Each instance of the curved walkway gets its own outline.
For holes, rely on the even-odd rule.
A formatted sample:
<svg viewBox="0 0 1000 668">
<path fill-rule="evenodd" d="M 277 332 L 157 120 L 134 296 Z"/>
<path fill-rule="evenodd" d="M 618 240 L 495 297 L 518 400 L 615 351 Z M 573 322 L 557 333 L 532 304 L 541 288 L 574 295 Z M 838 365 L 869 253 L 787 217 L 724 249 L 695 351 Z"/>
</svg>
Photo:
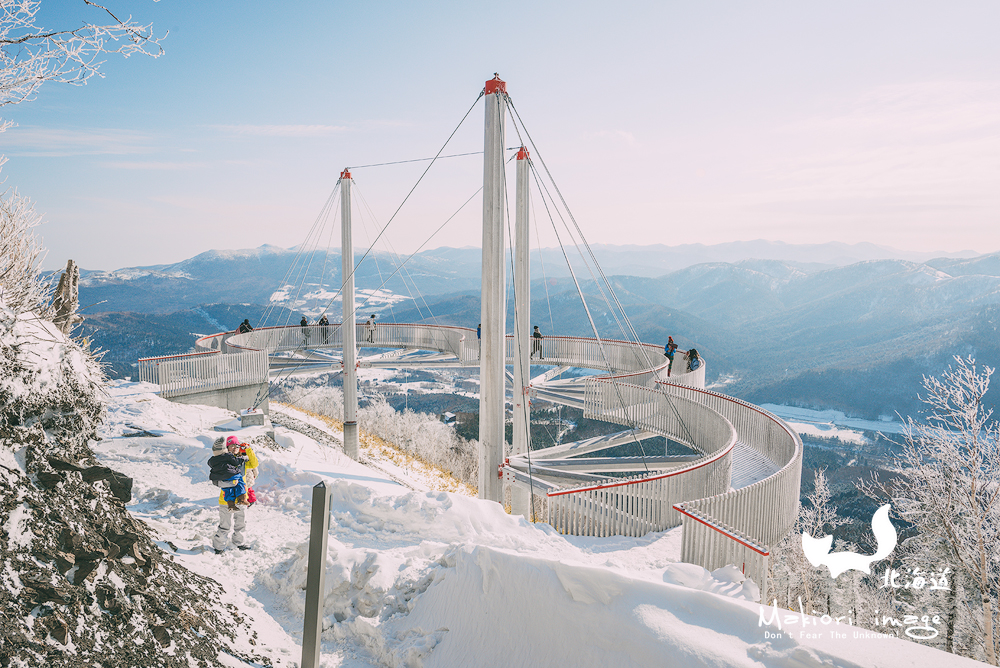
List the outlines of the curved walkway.
<svg viewBox="0 0 1000 668">
<path fill-rule="evenodd" d="M 769 550 L 790 530 L 797 515 L 802 456 L 802 441 L 782 420 L 756 406 L 703 388 L 705 365 L 695 372 L 668 375 L 661 346 L 620 341 L 550 336 L 543 339 L 539 363 L 557 367 L 531 380 L 530 391 L 533 397 L 584 409 L 584 417 L 622 425 L 625 429 L 614 434 L 537 450 L 509 458 L 499 472 L 508 484 L 529 488 L 544 499 L 544 517 L 560 532 L 582 535 L 639 535 L 683 524 L 682 559 L 712 569 L 732 563 L 765 588 Z M 357 341 L 362 350 L 371 349 L 371 354 L 359 358 L 359 367 L 478 367 L 478 343 L 475 330 L 459 327 L 381 323 L 372 330 L 357 324 Z M 332 322 L 327 328 L 318 325 L 263 328 L 244 334 L 218 334 L 198 340 L 198 349 L 240 353 L 266 351 L 273 366 L 314 370 L 340 362 L 326 351 L 341 348 L 340 326 Z M 601 457 L 596 453 L 657 435 L 686 445 L 698 454 L 685 456 Z M 605 374 L 563 379 L 557 376 L 576 368 L 600 370 Z M 514 339 L 507 336 L 508 363 L 512 363 Z M 686 362 L 678 354 L 676 366 L 683 368 Z"/>
</svg>

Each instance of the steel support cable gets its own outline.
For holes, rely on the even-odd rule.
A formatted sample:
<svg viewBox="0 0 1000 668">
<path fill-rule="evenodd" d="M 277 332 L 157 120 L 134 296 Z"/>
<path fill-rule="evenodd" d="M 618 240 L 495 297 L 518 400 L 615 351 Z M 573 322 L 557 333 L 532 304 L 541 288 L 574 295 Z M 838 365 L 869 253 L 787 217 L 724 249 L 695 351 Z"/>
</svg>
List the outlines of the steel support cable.
<svg viewBox="0 0 1000 668">
<path fill-rule="evenodd" d="M 550 300 L 542 255 L 542 250 L 537 222 L 533 207 L 530 211 L 534 225 L 536 236 L 539 261 L 542 270 L 543 280 L 543 286 L 545 290 L 547 304 L 550 323 L 550 331 L 555 329 L 553 320 Z M 521 136 L 517 123 L 512 123 L 519 140 L 521 146 L 525 146 L 525 142 Z M 505 94 L 509 106 L 513 109 L 513 105 L 510 101 L 509 95 Z"/>
<path fill-rule="evenodd" d="M 367 211 L 372 220 L 373 225 L 377 229 L 378 225 L 373 211 L 363 196 L 355 183 L 355 188 L 359 197 L 359 200 Z M 371 238 L 368 232 L 368 226 L 364 214 L 361 215 L 362 223 L 362 227 L 367 240 L 371 243 Z M 384 278 L 377 258 L 377 254 L 373 254 L 373 259 L 375 262 L 376 269 L 379 275 L 379 280 L 384 282 Z M 395 323 L 396 321 L 392 304 L 392 299 L 388 299 L 388 305 L 391 320 Z M 390 245 L 397 267 L 399 263 L 399 258 Z M 409 290 L 404 281 L 404 289 Z M 413 300 L 412 294 L 409 294 L 410 299 Z"/>
<path fill-rule="evenodd" d="M 338 179 L 337 186 L 331 194 L 297 252 L 292 264 L 283 279 L 282 285 L 284 286 L 291 275 L 304 249 L 308 247 L 309 241 L 315 234 L 317 239 L 322 239 L 322 231 L 329 219 L 329 215 L 340 191 L 340 180 Z M 304 269 L 300 266 L 301 278 L 298 291 L 290 304 L 293 308 L 301 292 L 302 285 L 307 277 L 308 269 L 311 264 L 311 252 L 310 258 Z M 254 409 L 260 405 L 265 396 L 270 397 L 272 384 L 269 379 L 266 395 L 262 396 L 263 388 L 259 389 L 255 397 L 252 405 Z M 299 369 L 305 361 L 304 360 L 289 371 L 288 375 Z M 288 308 L 285 324 L 286 328 L 291 315 L 292 309 Z M 265 315 L 265 323 L 271 312 L 269 309 Z M 279 371 L 278 380 L 282 377 Z"/>
<path fill-rule="evenodd" d="M 523 353 L 522 342 L 518 325 L 523 325 L 523 308 L 519 311 L 519 303 L 514 257 L 515 250 L 514 246 L 515 238 L 510 227 L 509 194 L 507 188 L 506 166 L 511 160 L 502 161 L 502 181 L 504 185 L 504 207 L 506 214 L 506 224 L 508 237 L 511 241 L 510 250 L 508 256 L 511 269 L 511 289 L 514 306 L 513 314 L 514 320 L 513 342 L 518 352 L 517 359 L 522 359 Z M 512 384 L 512 411 L 518 402 L 516 395 L 520 394 L 522 411 L 526 434 L 526 456 L 528 464 L 529 492 L 529 501 L 532 523 L 537 521 L 534 506 L 533 478 L 531 456 L 530 412 L 528 402 L 524 400 L 526 386 L 517 387 Z M 500 106 L 497 104 L 497 123 L 500 124 Z M 529 378 L 521 378 L 522 382 L 530 382 L 530 361 L 529 363 Z M 530 309 L 530 298 L 528 305 Z"/>
<path fill-rule="evenodd" d="M 324 255 L 324 261 L 319 276 L 319 282 L 320 290 L 322 291 L 326 268 L 327 263 L 329 259 L 333 233 L 336 227 L 335 225 L 331 225 L 329 229 L 329 234 Z M 326 315 L 326 308 L 320 313 L 321 317 Z M 343 253 L 343 249 L 341 249 L 341 253 Z"/>
<path fill-rule="evenodd" d="M 576 247 L 577 251 L 596 286 L 601 297 L 605 303 L 608 309 L 614 319 L 617 326 L 622 335 L 622 338 L 627 341 L 631 341 L 629 335 L 619 319 L 614 307 L 610 303 L 600 283 L 595 275 L 593 270 L 589 265 L 587 261 L 579 247 L 579 243 L 575 239 L 573 234 L 566 222 L 560 210 L 555 205 L 555 201 L 549 193 L 550 200 L 553 202 L 553 207 L 556 211 L 560 219 L 567 231 L 569 237 Z M 508 96 L 508 103 L 523 128 L 523 121 L 517 116 L 516 109 L 514 109 L 513 105 Z M 569 211 L 568 206 L 565 201 L 559 193 L 564 206 L 572 219 L 572 213 Z M 545 169 L 558 193 L 558 188 L 548 171 L 546 166 Z M 523 139 L 520 135 L 520 132 L 517 128 L 517 123 L 514 123 L 515 131 L 517 132 L 519 139 L 522 139 L 522 146 L 523 144 Z M 576 227 L 578 232 L 585 243 L 586 241 L 577 225 Z M 650 361 L 647 356 L 643 361 L 647 363 L 647 366 L 653 366 L 649 363 Z M 530 141 L 530 136 L 525 126 L 524 130 Z M 635 343 L 640 343 L 637 335 L 635 335 Z M 626 314 L 622 310 L 622 316 L 627 320 Z M 537 150 L 532 140 L 531 144 L 533 148 Z M 596 258 L 591 254 L 594 262 L 597 263 Z M 540 151 L 539 154 L 539 159 L 541 160 Z M 609 286 L 608 286 L 611 291 L 610 284 Z"/>
<path fill-rule="evenodd" d="M 414 291 L 420 299 L 431 318 L 433 319 L 433 312 L 419 288 L 407 269 L 403 271 Z M 377 228 L 377 219 L 373 211 L 359 190 L 359 197 L 371 216 L 371 217 Z M 402 268 L 404 263 L 400 263 L 400 259 L 394 248 L 388 238 L 384 241 L 395 258 L 398 266 Z M 414 303 L 417 307 L 418 313 L 420 312 L 419 306 L 414 298 Z M 406 281 L 401 274 L 400 278 L 406 286 Z M 412 292 L 409 296 L 413 299 Z M 409 285 L 406 290 L 410 290 Z"/>
<path fill-rule="evenodd" d="M 411 254 L 396 268 L 392 274 L 385 279 L 378 289 L 379 290 L 394 276 L 400 271 L 404 269 L 405 265 L 431 241 L 440 231 L 464 209 L 466 205 L 474 199 L 482 189 L 482 186 L 471 196 L 447 219 Z M 365 306 L 371 297 L 355 308 L 352 314 Z"/>
<path fill-rule="evenodd" d="M 536 234 L 536 238 L 539 262 L 541 268 L 543 279 L 543 287 L 545 291 L 546 300 L 550 324 L 550 331 L 554 331 L 554 324 L 548 288 L 546 272 L 545 273 L 541 242 L 537 224 L 533 208 L 531 212 Z"/>
<path fill-rule="evenodd" d="M 438 159 L 443 159 L 476 155 L 481 155 L 484 151 L 477 151 L 475 152 L 471 152 L 416 159 L 411 159 L 388 162 L 356 166 L 352 166 L 347 169 L 352 170 L 381 166 L 393 165 L 427 161 Z"/>
<path fill-rule="evenodd" d="M 633 336 L 636 343 L 639 344 L 640 340 L 637 333 L 631 325 L 624 310 L 619 301 L 598 262 L 592 250 L 586 240 L 569 207 L 550 172 L 539 150 L 532 140 L 528 131 L 512 102 L 508 99 L 509 105 L 518 121 L 524 129 L 525 133 L 537 154 L 539 159 L 560 199 L 578 234 L 587 249 L 587 251 L 602 277 L 619 309 Z M 626 340 L 629 338 L 622 327 L 613 308 L 608 304 L 609 308 L 615 319 Z M 601 293 L 603 299 L 607 302 L 607 298 L 603 291 L 599 281 L 594 277 L 595 283 Z M 650 360 L 643 349 L 644 361 L 648 364 Z M 561 212 L 559 217 L 562 219 Z M 590 270 L 589 265 L 587 270 Z M 565 220 L 563 222 L 565 226 Z M 592 277 L 593 273 L 591 269 Z"/>
<path fill-rule="evenodd" d="M 378 229 L 378 223 L 373 211 L 357 187 L 357 183 L 355 183 L 355 190 L 363 207 L 368 213 L 375 228 Z M 364 214 L 361 214 L 362 228 L 365 234 L 367 240 L 371 243 L 371 238 L 368 232 L 368 226 Z M 377 253 L 371 256 L 375 263 L 376 269 L 379 275 L 379 280 L 384 282 L 384 278 L 377 257 Z M 399 258 L 389 243 L 390 252 L 391 251 L 396 263 L 395 267 L 399 265 Z M 389 309 L 393 322 L 395 322 L 395 318 L 392 306 L 392 301 L 390 298 L 389 303 Z M 409 293 L 409 288 L 404 281 L 404 289 Z M 413 300 L 412 294 L 409 294 L 410 299 Z"/>
<path fill-rule="evenodd" d="M 547 202 L 543 195 L 542 200 L 544 205 L 573 281 L 576 287 L 599 348 L 612 380 L 612 385 L 623 411 L 623 417 L 629 421 L 629 425 L 632 430 L 632 438 L 640 450 L 643 465 L 646 471 L 649 472 L 644 448 L 639 440 L 635 436 L 635 422 L 629 416 L 628 409 L 617 383 L 614 379 L 614 374 L 611 369 L 611 364 L 602 340 L 599 334 L 584 295 L 560 237 Z M 537 183 L 538 179 L 536 170 L 532 169 L 532 173 Z M 529 167 L 532 164 L 529 158 Z"/>
<path fill-rule="evenodd" d="M 323 309 L 324 312 L 328 311 L 336 300 L 342 293 L 343 289 L 343 285 L 347 280 L 355 275 L 358 267 L 372 251 L 375 245 L 384 234 L 397 215 L 434 164 L 475 107 L 478 102 L 484 95 L 484 91 L 481 91 L 479 95 L 470 107 L 439 150 L 434 158 L 421 175 L 392 215 L 389 220 L 379 233 L 366 251 L 361 259 L 355 266 L 348 277 L 342 276 L 342 283 L 340 288 Z M 358 308 L 352 303 L 352 319 Z M 290 376 L 292 372 L 301 368 L 302 362 L 289 372 Z M 342 179 L 338 179 L 338 185 L 341 185 Z M 343 327 L 343 322 L 337 327 Z M 335 335 L 338 330 L 338 328 L 334 330 Z M 367 304 L 367 299 L 362 305 Z M 303 347 L 305 346 L 305 342 L 303 342 Z M 280 378 L 280 372 L 278 377 Z"/>
<path fill-rule="evenodd" d="M 329 212 L 338 199 L 340 193 L 339 182 L 332 191 L 321 209 L 307 235 L 306 240 L 310 238 L 316 228 L 329 214 Z M 289 281 L 292 275 L 295 270 L 303 249 L 305 241 L 297 250 L 293 260 L 282 279 L 281 286 L 290 285 Z M 269 305 L 265 312 L 263 323 L 267 322 L 274 308 L 274 302 L 269 300 Z M 285 324 L 287 325 L 288 320 L 291 316 L 291 310 L 290 308 Z"/>
<path fill-rule="evenodd" d="M 575 227 L 578 231 L 589 253 L 610 291 L 615 301 L 618 305 L 627 324 L 634 337 L 636 343 L 643 355 L 648 368 L 652 368 L 653 366 L 639 338 L 637 333 L 632 326 L 623 308 L 617 298 L 597 260 L 592 250 L 587 242 L 563 196 L 549 170 L 537 146 L 532 139 L 526 126 L 520 117 L 512 101 L 508 98 L 508 104 L 517 120 L 520 124 L 529 140 L 553 186 Z M 669 394 L 664 390 L 660 390 L 661 394 L 664 396 L 675 415 L 681 427 L 692 444 L 694 443 L 691 433 Z"/>
<path fill-rule="evenodd" d="M 308 361 L 303 355 L 303 359 L 298 364 L 286 368 L 279 372 L 274 381 L 269 380 L 266 395 L 269 399 L 271 395 L 273 386 L 282 380 L 282 375 L 289 377 L 302 368 L 303 366 Z M 330 212 L 332 211 L 332 205 L 336 198 L 332 197 L 328 199 L 327 205 L 328 204 L 318 217 L 316 222 L 302 245 L 305 246 L 308 242 L 317 226 L 322 222 L 324 226 L 329 219 Z M 257 392 L 253 405 L 254 409 L 260 404 L 264 397 L 260 395 L 263 389 Z M 335 191 L 338 195 L 341 191 L 343 179 L 338 178 Z M 296 346 L 293 352 L 300 350 L 305 350 L 307 346 L 304 339 L 301 345 Z M 302 284 L 305 280 L 308 272 L 308 266 L 311 266 L 311 258 L 305 269 L 305 272 L 302 278 Z M 298 300 L 298 296 L 301 292 L 301 284 L 300 284 L 298 293 L 292 303 L 294 306 L 294 302 Z M 324 314 L 329 309 L 330 305 L 329 303 L 322 311 Z M 289 308 L 289 318 L 291 313 Z M 326 263 L 324 260 L 324 269 Z M 286 327 L 288 326 L 286 318 Z M 319 230 L 323 230 L 321 226 Z M 321 238 L 319 234 L 317 238 Z M 340 252 L 344 252 L 342 248 Z"/>
<path fill-rule="evenodd" d="M 482 191 L 482 187 L 480 187 L 413 252 L 398 266 L 392 274 L 385 279 L 376 291 L 380 290 L 395 274 L 399 272 L 408 261 L 418 253 L 452 220 Z M 268 397 L 270 397 L 275 385 L 282 380 L 282 375 L 280 372 L 277 377 L 268 383 Z M 290 377 L 293 373 L 301 368 L 305 362 L 305 359 L 297 365 L 291 368 L 285 377 Z M 360 306 L 355 308 L 351 314 L 352 319 L 357 310 L 367 305 L 368 300 L 365 300 Z M 344 324 L 340 323 L 333 327 L 334 336 Z M 258 396 L 255 401 L 254 407 L 258 406 L 263 397 Z"/>
<path fill-rule="evenodd" d="M 311 232 L 301 246 L 304 252 L 304 256 L 303 263 L 300 267 L 300 274 L 296 281 L 297 285 L 296 293 L 290 304 L 294 307 L 295 303 L 299 301 L 304 285 L 308 278 L 308 272 L 314 258 L 315 252 L 319 245 L 317 241 L 309 242 L 313 236 Z M 329 208 L 322 217 L 318 220 L 321 224 L 315 235 L 317 239 L 321 238 L 323 229 L 329 219 L 330 212 Z M 286 326 L 291 316 L 291 308 L 286 317 Z"/>
<path fill-rule="evenodd" d="M 356 272 L 357 267 L 363 262 L 374 246 L 384 234 L 403 207 L 429 171 L 434 165 L 451 140 L 463 124 L 478 102 L 484 95 L 484 91 L 481 91 L 474 102 L 451 133 L 437 153 L 435 157 L 423 172 L 377 236 L 372 244 L 355 267 L 351 274 L 352 277 Z M 343 277 L 342 282 L 346 281 L 348 277 Z M 336 295 L 330 304 L 336 299 Z"/>
</svg>

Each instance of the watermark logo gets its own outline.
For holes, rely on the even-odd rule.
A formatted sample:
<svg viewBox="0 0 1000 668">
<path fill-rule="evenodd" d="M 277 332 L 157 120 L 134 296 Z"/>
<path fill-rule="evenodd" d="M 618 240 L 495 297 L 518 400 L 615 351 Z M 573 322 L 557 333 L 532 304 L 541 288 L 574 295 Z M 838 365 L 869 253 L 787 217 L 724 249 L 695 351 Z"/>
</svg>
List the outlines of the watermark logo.
<svg viewBox="0 0 1000 668">
<path fill-rule="evenodd" d="M 825 564 L 829 569 L 832 578 L 837 578 L 841 573 L 854 569 L 871 575 L 870 564 L 886 558 L 897 545 L 897 532 L 889 518 L 890 504 L 884 504 L 874 514 L 872 520 L 872 530 L 877 542 L 877 551 L 871 556 L 858 554 L 850 551 L 842 551 L 831 553 L 833 536 L 828 534 L 818 539 L 811 536 L 805 531 L 802 535 L 802 548 L 807 559 L 815 568 Z"/>
</svg>

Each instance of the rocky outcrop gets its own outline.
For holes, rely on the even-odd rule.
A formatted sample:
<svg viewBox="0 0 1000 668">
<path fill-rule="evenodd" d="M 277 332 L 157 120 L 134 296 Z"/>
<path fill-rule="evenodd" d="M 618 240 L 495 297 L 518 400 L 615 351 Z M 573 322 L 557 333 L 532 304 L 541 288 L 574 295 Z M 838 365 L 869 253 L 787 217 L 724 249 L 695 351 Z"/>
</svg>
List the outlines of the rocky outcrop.
<svg viewBox="0 0 1000 668">
<path fill-rule="evenodd" d="M 186 570 L 152 541 L 148 529 L 128 512 L 124 504 L 131 498 L 131 479 L 97 462 L 88 444 L 104 414 L 103 375 L 93 358 L 48 321 L 29 313 L 13 314 L 0 299 L 0 667 L 104 665 L 125 668 L 144 666 L 223 666 L 220 656 L 227 654 L 267 666 L 268 661 L 251 653 L 257 637 L 241 612 L 222 602 L 223 589 L 220 584 Z"/>
<path fill-rule="evenodd" d="M 124 505 L 128 478 L 96 464 L 87 446 L 68 442 L 50 442 L 39 426 L 0 429 L 0 593 L 0 666 L 76 666 L 83 665 L 150 666 L 219 666 L 219 652 L 267 663 L 234 648 L 254 645 L 256 637 L 239 611 L 221 603 L 222 587 L 179 566 L 151 540 L 146 526 L 131 517 Z"/>
</svg>

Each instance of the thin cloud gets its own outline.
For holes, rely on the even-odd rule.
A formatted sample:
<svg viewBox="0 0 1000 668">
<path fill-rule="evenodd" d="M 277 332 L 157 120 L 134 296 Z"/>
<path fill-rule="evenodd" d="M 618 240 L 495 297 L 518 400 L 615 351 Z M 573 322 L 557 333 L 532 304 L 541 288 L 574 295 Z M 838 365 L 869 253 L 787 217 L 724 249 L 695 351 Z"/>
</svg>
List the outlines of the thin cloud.
<svg viewBox="0 0 1000 668">
<path fill-rule="evenodd" d="M 322 125 L 256 125 L 243 124 L 239 125 L 214 125 L 209 127 L 238 136 L 289 137 L 304 138 L 325 137 L 334 136 L 350 129 L 346 126 Z"/>
<path fill-rule="evenodd" d="M 118 155 L 146 153 L 153 150 L 153 139 L 149 135 L 127 130 L 102 128 L 98 129 L 67 129 L 45 128 L 34 126 L 20 126 L 11 129 L 4 133 L 4 153 L 10 156 L 29 157 L 65 157 L 85 155 Z"/>
<path fill-rule="evenodd" d="M 188 171 L 202 169 L 209 167 L 209 163 L 203 162 L 176 162 L 154 161 L 145 162 L 131 161 L 124 161 L 122 162 L 110 162 L 100 163 L 99 166 L 111 169 L 140 170 Z"/>
</svg>

